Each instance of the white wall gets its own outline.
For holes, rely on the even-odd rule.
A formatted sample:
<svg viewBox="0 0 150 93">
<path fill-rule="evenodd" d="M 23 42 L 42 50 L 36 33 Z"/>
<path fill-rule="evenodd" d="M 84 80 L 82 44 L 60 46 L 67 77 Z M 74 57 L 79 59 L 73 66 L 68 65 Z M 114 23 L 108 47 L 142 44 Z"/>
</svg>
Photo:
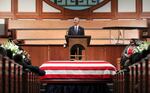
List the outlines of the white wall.
<svg viewBox="0 0 150 93">
<path fill-rule="evenodd" d="M 93 11 L 94 12 L 111 12 L 111 2 L 110 2 L 105 5 Z"/>
<path fill-rule="evenodd" d="M 11 12 L 11 0 L 0 0 L 0 12 Z"/>
<path fill-rule="evenodd" d="M 18 0 L 18 12 L 36 12 L 36 0 Z"/>
<path fill-rule="evenodd" d="M 118 12 L 136 12 L 136 0 L 118 0 Z"/>
<path fill-rule="evenodd" d="M 43 1 L 43 12 L 57 12 L 57 13 L 61 12 L 61 11 L 48 5 L 48 4 Z"/>
<path fill-rule="evenodd" d="M 142 4 L 143 2 L 143 12 L 150 12 L 150 0 L 143 0 Z"/>
</svg>

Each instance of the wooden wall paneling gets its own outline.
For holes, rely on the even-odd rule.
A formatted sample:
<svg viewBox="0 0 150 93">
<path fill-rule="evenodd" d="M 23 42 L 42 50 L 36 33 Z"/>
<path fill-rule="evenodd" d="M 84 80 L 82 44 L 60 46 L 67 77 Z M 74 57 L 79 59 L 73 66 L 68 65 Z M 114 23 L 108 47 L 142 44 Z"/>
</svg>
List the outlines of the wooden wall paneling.
<svg viewBox="0 0 150 93">
<path fill-rule="evenodd" d="M 40 66 L 42 63 L 47 61 L 48 59 L 48 46 L 41 45 L 39 46 L 25 45 L 26 46 L 22 46 L 24 50 L 28 52 L 30 54 L 32 61 L 32 65 L 36 66 Z"/>
<path fill-rule="evenodd" d="M 25 43 L 24 44 L 40 45 L 45 44 L 45 45 L 52 44 L 56 44 L 60 45 L 64 44 L 65 40 L 65 37 L 67 30 L 17 30 L 12 32 L 16 32 L 16 39 L 20 40 L 24 40 Z M 129 40 L 131 38 L 139 38 L 139 31 L 137 30 L 120 30 L 122 32 L 120 37 L 119 30 L 107 30 L 102 29 L 98 30 L 99 29 L 95 30 L 94 29 L 92 30 L 85 30 L 85 35 L 89 35 L 91 36 L 91 40 L 90 45 L 105 44 L 113 44 L 117 43 L 128 44 L 128 41 L 127 43 L 122 40 L 128 39 Z M 118 42 L 118 40 L 118 35 L 120 39 L 119 41 L 121 41 L 122 42 Z M 133 35 L 134 33 L 134 37 Z"/>
<path fill-rule="evenodd" d="M 125 46 L 123 45 L 118 45 L 120 46 L 115 45 L 113 46 L 109 46 L 105 47 L 107 48 L 106 51 L 107 49 L 106 54 L 106 60 L 110 62 L 117 67 L 117 58 L 120 58 L 123 50 L 124 50 Z"/>
<path fill-rule="evenodd" d="M 7 40 L 7 38 L 0 38 L 0 44 L 2 44 L 6 42 Z"/>
<path fill-rule="evenodd" d="M 68 48 L 64 48 L 63 45 L 58 45 L 60 46 L 49 46 L 49 51 L 48 51 L 50 56 L 49 59 L 50 60 L 69 60 L 69 49 Z"/>
<path fill-rule="evenodd" d="M 17 36 L 18 34 L 18 39 L 39 39 L 37 38 L 42 39 L 51 39 L 60 38 L 64 38 L 65 33 L 66 35 L 66 30 L 27 30 L 29 31 L 24 30 L 20 30 L 16 32 L 18 32 Z"/>
<path fill-rule="evenodd" d="M 114 65 L 117 66 L 117 58 L 120 58 L 121 56 L 121 54 L 123 50 L 125 47 L 124 45 L 119 46 L 115 45 L 102 45 L 100 46 L 91 46 L 87 48 L 89 49 L 88 52 L 89 50 L 88 54 L 89 60 L 104 60 L 108 61 Z"/>
<path fill-rule="evenodd" d="M 117 54 L 116 47 L 114 49 L 114 46 L 105 46 L 106 50 L 105 53 L 106 51 L 106 60 L 115 65 L 115 61 L 117 61 L 114 59 L 118 59 L 116 57 Z M 118 51 L 118 53 L 119 53 L 119 52 Z"/>
<path fill-rule="evenodd" d="M 24 44 L 31 45 L 60 45 L 64 44 L 65 40 L 63 39 L 45 39 L 39 40 L 41 39 L 37 40 L 34 39 L 30 40 L 24 40 Z"/>
<path fill-rule="evenodd" d="M 26 40 L 25 43 L 26 44 L 62 44 L 65 42 L 65 38 L 64 37 L 66 34 L 68 27 L 72 26 L 72 21 L 60 20 L 23 20 L 10 20 L 8 24 L 10 30 L 12 29 L 16 29 L 16 39 L 21 39 Z M 91 45 L 92 44 L 108 44 L 112 43 L 110 42 L 111 34 L 109 30 L 101 29 L 104 27 L 114 27 L 118 26 L 132 27 L 139 27 L 146 28 L 147 26 L 147 21 L 145 20 L 109 20 L 105 21 L 95 20 L 91 21 L 81 21 L 80 24 L 82 26 L 85 28 L 85 34 L 87 35 L 91 35 L 92 37 Z M 117 34 L 116 36 L 118 36 Z M 122 38 L 124 38 L 123 36 Z M 117 31 L 118 33 L 118 30 Z"/>
<path fill-rule="evenodd" d="M 88 58 L 89 56 L 88 60 L 106 60 L 106 50 L 105 46 L 89 46 L 88 49 Z"/>
<path fill-rule="evenodd" d="M 22 45 L 23 49 L 27 51 L 31 56 L 32 60 L 32 64 L 38 66 L 39 66 L 43 63 L 49 60 L 69 60 L 69 52 L 68 48 L 65 48 L 61 45 L 35 45 L 37 46 L 33 45 L 34 46 L 30 45 Z M 108 61 L 114 65 L 117 66 L 117 58 L 119 58 L 120 57 L 122 52 L 125 47 L 125 45 L 102 45 L 96 46 L 98 45 L 92 45 L 94 46 L 89 46 L 88 49 L 88 58 L 89 56 L 88 60 L 104 60 Z"/>
</svg>

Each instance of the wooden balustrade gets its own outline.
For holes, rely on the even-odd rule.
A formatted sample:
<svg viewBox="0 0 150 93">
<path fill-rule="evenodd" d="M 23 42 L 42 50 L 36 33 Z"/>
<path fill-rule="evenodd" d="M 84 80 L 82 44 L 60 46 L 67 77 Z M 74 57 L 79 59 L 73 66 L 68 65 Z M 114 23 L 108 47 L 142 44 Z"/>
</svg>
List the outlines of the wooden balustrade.
<svg viewBox="0 0 150 93">
<path fill-rule="evenodd" d="M 16 63 L 12 60 L 11 60 L 7 57 L 2 57 L 4 56 L 0 55 L 0 93 L 39 93 L 40 91 L 40 84 L 38 75 L 30 71 L 23 71 L 23 70 L 22 66 Z"/>
<path fill-rule="evenodd" d="M 114 93 L 150 93 L 150 57 L 148 57 L 148 58 L 140 62 L 138 62 L 130 66 L 126 69 L 121 70 L 117 72 L 117 73 L 114 77 Z"/>
</svg>

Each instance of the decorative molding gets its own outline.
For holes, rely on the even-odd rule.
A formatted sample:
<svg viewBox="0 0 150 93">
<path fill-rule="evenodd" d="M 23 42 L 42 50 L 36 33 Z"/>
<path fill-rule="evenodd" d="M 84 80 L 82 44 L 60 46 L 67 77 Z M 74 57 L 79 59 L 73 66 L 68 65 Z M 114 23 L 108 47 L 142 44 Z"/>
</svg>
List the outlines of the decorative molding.
<svg viewBox="0 0 150 93">
<path fill-rule="evenodd" d="M 100 3 L 87 9 L 83 10 L 74 10 L 64 9 L 63 7 L 56 5 L 56 4 L 49 0 L 36 0 L 36 12 L 18 12 L 18 0 L 11 0 L 11 12 L 0 12 L 0 18 L 4 18 L 21 19 L 19 18 L 28 19 L 69 19 L 74 17 L 77 16 L 84 19 L 135 19 L 150 18 L 150 12 L 142 12 L 142 0 L 136 0 L 136 12 L 124 12 L 118 13 L 118 0 L 104 0 Z M 43 7 L 42 2 L 44 2 L 53 7 L 61 11 L 60 13 L 52 12 L 43 12 L 42 9 Z M 110 2 L 111 2 L 111 12 L 108 13 L 104 12 L 99 12 L 93 13 L 94 10 L 104 6 L 105 5 Z"/>
</svg>

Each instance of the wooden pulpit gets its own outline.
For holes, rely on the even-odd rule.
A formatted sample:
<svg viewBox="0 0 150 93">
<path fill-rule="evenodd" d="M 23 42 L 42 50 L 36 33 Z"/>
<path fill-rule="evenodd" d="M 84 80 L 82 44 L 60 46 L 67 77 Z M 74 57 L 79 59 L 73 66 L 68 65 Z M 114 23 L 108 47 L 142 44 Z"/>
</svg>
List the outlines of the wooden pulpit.
<svg viewBox="0 0 150 93">
<path fill-rule="evenodd" d="M 91 37 L 92 36 L 87 36 L 75 35 L 77 36 L 73 35 L 66 35 L 65 38 L 67 43 L 67 47 L 69 47 L 69 49 L 70 61 L 71 59 L 72 61 L 71 56 L 76 56 L 74 57 L 78 58 L 78 56 L 82 56 L 82 60 L 87 60 L 88 58 L 87 52 L 88 54 L 87 50 L 88 52 L 87 48 L 90 43 Z M 72 48 L 74 45 L 81 45 L 83 48 L 82 55 L 71 55 L 71 52 L 70 52 Z M 79 59 L 74 59 L 77 60 Z"/>
</svg>

